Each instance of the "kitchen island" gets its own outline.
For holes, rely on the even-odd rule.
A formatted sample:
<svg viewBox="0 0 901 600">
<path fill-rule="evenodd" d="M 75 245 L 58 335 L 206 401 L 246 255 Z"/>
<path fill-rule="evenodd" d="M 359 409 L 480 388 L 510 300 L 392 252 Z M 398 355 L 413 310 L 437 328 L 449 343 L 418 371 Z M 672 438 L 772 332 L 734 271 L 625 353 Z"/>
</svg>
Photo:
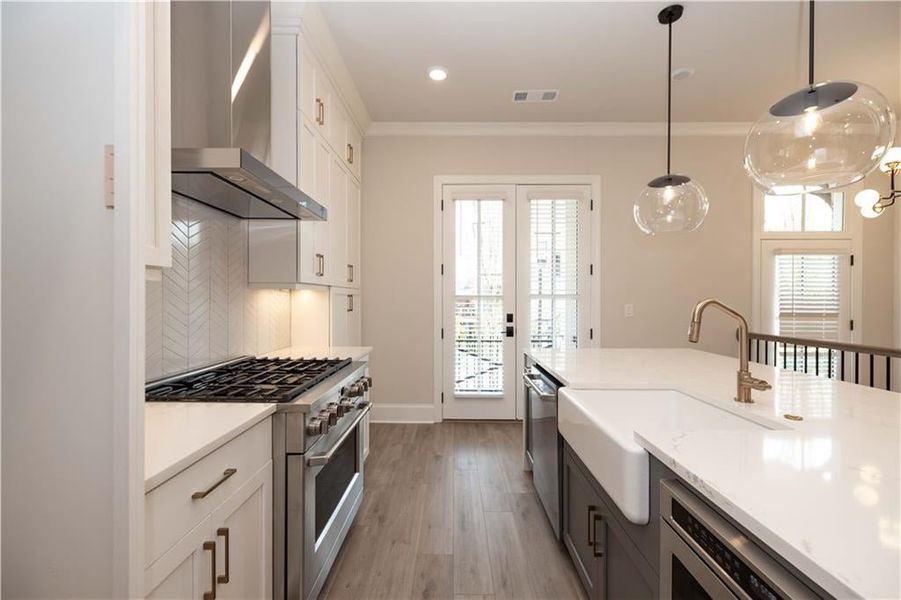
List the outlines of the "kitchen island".
<svg viewBox="0 0 901 600">
<path fill-rule="evenodd" d="M 751 363 L 752 374 L 770 381 L 772 390 L 754 392 L 754 404 L 735 403 L 737 359 L 688 349 L 585 349 L 577 350 L 528 350 L 530 358 L 570 390 L 674 390 L 760 425 L 738 431 L 698 428 L 668 429 L 653 425 L 634 427 L 634 441 L 745 530 L 813 582 L 835 597 L 898 598 L 901 594 L 899 554 L 901 519 L 899 444 L 900 394 Z M 571 434 L 574 423 L 561 416 L 560 434 L 585 463 L 590 466 L 592 449 Z M 570 415 L 604 413 L 599 407 L 561 406 L 559 411 Z M 561 394 L 561 403 L 574 401 Z"/>
</svg>

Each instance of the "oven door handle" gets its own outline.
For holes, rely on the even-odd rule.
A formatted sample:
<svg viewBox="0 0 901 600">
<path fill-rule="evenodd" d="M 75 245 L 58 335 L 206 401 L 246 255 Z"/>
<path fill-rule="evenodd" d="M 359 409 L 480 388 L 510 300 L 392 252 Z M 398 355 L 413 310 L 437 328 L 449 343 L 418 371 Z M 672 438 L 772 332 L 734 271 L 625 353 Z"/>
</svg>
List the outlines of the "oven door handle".
<svg viewBox="0 0 901 600">
<path fill-rule="evenodd" d="M 371 404 L 365 407 L 354 419 L 344 432 L 328 451 L 324 453 L 311 456 L 306 461 L 307 466 L 311 467 L 322 466 L 328 464 L 334 455 L 348 437 L 358 426 L 371 409 Z"/>
</svg>

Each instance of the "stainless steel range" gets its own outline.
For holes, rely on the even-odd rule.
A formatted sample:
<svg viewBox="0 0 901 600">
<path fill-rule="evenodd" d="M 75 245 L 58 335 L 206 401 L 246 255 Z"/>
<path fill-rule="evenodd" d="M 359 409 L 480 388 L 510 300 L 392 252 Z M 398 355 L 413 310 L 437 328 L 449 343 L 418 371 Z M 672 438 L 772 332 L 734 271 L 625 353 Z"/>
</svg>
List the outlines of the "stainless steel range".
<svg viewBox="0 0 901 600">
<path fill-rule="evenodd" d="M 368 393 L 373 381 L 367 372 L 367 363 L 332 359 L 269 359 L 244 357 L 200 370 L 150 383 L 145 391 L 147 401 L 258 402 L 278 403 L 273 419 L 273 541 L 273 597 L 294 600 L 307 600 L 317 597 L 362 501 L 364 445 L 362 421 L 370 409 Z"/>
</svg>

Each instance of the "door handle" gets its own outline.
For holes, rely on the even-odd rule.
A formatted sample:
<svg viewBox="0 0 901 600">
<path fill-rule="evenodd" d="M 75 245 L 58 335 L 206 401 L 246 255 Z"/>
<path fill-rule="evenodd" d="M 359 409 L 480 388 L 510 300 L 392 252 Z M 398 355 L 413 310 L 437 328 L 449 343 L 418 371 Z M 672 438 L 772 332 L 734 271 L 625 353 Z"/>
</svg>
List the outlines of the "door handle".
<svg viewBox="0 0 901 600">
<path fill-rule="evenodd" d="M 514 337 L 514 328 L 512 325 L 508 325 L 505 329 L 505 336 L 508 337 Z"/>
<path fill-rule="evenodd" d="M 594 537 L 594 514 L 597 510 L 597 507 L 593 505 L 589 505 L 587 513 L 588 518 L 587 537 L 587 546 L 593 547 L 595 543 Z"/>
<path fill-rule="evenodd" d="M 216 596 L 216 545 L 215 541 L 205 541 L 202 547 L 204 551 L 211 551 L 211 591 L 203 593 L 203 600 L 215 600 Z"/>
<path fill-rule="evenodd" d="M 217 537 L 224 537 L 225 547 L 225 571 L 224 575 L 219 575 L 217 579 L 218 583 L 227 584 L 230 580 L 230 541 L 229 528 L 225 527 L 217 528 Z"/>
</svg>

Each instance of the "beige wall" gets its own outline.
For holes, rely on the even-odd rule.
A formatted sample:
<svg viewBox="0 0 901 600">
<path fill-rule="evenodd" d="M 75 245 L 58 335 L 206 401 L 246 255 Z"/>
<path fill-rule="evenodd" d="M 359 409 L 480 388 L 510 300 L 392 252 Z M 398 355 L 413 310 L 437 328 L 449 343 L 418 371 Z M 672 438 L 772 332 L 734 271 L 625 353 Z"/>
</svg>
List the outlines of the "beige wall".
<svg viewBox="0 0 901 600">
<path fill-rule="evenodd" d="M 375 347 L 373 370 L 380 382 L 373 391 L 377 403 L 431 403 L 433 383 L 433 178 L 437 175 L 520 175 L 573 174 L 601 176 L 601 285 L 600 341 L 603 346 L 667 347 L 687 345 L 686 331 L 691 308 L 698 299 L 714 295 L 749 315 L 751 310 L 752 186 L 741 167 L 744 136 L 678 137 L 674 139 L 674 172 L 690 174 L 706 188 L 711 202 L 708 218 L 698 232 L 651 237 L 641 234 L 632 221 L 632 200 L 649 179 L 660 174 L 664 163 L 664 143 L 661 137 L 367 137 L 364 153 L 362 240 L 364 277 L 363 342 Z M 886 254 L 888 263 L 868 272 L 867 283 L 891 315 L 893 293 L 892 262 L 893 227 L 887 223 L 866 224 L 866 233 L 875 228 L 881 235 L 864 249 Z M 734 328 L 723 316 L 711 314 L 705 323 L 700 348 L 722 353 L 735 353 Z M 623 318 L 623 304 L 634 303 L 635 317 Z M 880 325 L 870 319 L 866 328 L 879 332 Z"/>
</svg>

